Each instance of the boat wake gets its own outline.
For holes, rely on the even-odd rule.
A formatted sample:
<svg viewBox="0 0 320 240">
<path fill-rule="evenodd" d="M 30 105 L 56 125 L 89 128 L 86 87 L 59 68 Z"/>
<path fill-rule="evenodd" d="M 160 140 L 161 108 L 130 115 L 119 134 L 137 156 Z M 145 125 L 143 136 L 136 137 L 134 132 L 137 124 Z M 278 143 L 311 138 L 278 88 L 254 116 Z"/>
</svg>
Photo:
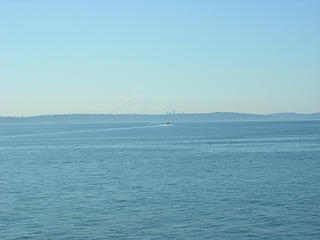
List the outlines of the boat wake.
<svg viewBox="0 0 320 240">
<path fill-rule="evenodd" d="M 5 136 L 0 136 L 0 139 L 15 138 L 35 137 L 46 136 L 60 135 L 69 134 L 78 134 L 85 133 L 104 132 L 118 131 L 127 130 L 141 129 L 150 128 L 163 127 L 172 126 L 172 124 L 159 124 L 155 125 L 136 126 L 130 127 L 123 127 L 107 128 L 95 129 L 85 130 L 65 131 L 55 132 L 51 132 L 43 133 L 45 132 L 39 133 L 21 134 Z"/>
</svg>

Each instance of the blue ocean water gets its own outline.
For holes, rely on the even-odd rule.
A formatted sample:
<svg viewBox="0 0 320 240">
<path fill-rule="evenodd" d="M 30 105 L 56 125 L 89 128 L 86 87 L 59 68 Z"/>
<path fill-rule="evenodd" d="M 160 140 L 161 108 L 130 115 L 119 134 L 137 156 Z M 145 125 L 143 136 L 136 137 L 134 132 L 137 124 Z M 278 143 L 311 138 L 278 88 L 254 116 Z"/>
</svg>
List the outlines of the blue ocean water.
<svg viewBox="0 0 320 240">
<path fill-rule="evenodd" d="M 290 122 L 235 122 L 213 123 L 175 123 L 170 127 L 142 123 L 110 124 L 82 124 L 0 125 L 0 239 L 177 239 L 320 239 L 320 121 L 292 121 Z"/>
</svg>

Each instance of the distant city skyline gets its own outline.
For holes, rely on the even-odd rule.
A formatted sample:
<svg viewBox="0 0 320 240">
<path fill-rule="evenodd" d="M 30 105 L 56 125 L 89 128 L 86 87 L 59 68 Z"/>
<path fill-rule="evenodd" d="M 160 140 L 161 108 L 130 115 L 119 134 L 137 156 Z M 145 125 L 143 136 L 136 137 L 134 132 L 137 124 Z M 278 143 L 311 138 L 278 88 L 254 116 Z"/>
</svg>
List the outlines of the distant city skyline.
<svg viewBox="0 0 320 240">
<path fill-rule="evenodd" d="M 320 0 L 300 1 L 296 0 L 270 1 L 211 1 L 207 0 L 191 1 L 144 1 L 140 0 L 98 1 L 23 1 L 14 0 L 0 2 L 0 116 L 27 116 L 53 114 L 86 113 L 90 114 L 109 113 L 164 114 L 170 112 L 187 113 L 231 112 L 264 114 L 284 112 L 313 113 L 320 112 Z"/>
</svg>

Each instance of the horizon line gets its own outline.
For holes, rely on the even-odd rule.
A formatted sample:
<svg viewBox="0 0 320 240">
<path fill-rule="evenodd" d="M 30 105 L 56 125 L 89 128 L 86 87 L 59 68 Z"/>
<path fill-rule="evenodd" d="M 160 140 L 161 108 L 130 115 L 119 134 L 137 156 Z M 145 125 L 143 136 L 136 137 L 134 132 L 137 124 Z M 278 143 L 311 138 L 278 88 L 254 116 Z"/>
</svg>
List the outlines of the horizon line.
<svg viewBox="0 0 320 240">
<path fill-rule="evenodd" d="M 57 116 L 78 115 L 113 115 L 117 116 L 122 115 L 148 115 L 153 116 L 178 115 L 182 115 L 203 114 L 213 114 L 217 113 L 232 114 L 256 115 L 265 116 L 279 114 L 292 114 L 305 115 L 320 114 L 320 112 L 303 113 L 299 112 L 283 112 L 263 113 L 258 113 L 238 112 L 227 112 L 218 111 L 214 112 L 197 112 L 187 113 L 183 112 L 173 113 L 59 113 L 49 114 L 29 115 L 20 115 L 22 116 L 16 115 L 0 115 L 0 118 L 23 118 L 42 117 Z"/>
</svg>

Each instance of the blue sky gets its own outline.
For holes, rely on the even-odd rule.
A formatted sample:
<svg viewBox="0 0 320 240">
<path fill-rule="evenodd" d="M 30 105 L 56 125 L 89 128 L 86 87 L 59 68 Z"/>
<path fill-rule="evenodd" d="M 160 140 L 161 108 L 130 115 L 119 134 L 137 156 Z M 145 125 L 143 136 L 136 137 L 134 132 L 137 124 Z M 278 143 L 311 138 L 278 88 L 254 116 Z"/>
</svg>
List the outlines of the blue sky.
<svg viewBox="0 0 320 240">
<path fill-rule="evenodd" d="M 0 2 L 0 115 L 30 115 L 64 113 L 162 113 L 173 108 L 178 112 L 203 112 L 226 111 L 258 113 L 287 112 L 320 112 L 320 1 L 284 1 L 218 1 L 156 0 L 142 1 L 138 0 L 96 1 L 28 1 L 14 0 Z"/>
</svg>

